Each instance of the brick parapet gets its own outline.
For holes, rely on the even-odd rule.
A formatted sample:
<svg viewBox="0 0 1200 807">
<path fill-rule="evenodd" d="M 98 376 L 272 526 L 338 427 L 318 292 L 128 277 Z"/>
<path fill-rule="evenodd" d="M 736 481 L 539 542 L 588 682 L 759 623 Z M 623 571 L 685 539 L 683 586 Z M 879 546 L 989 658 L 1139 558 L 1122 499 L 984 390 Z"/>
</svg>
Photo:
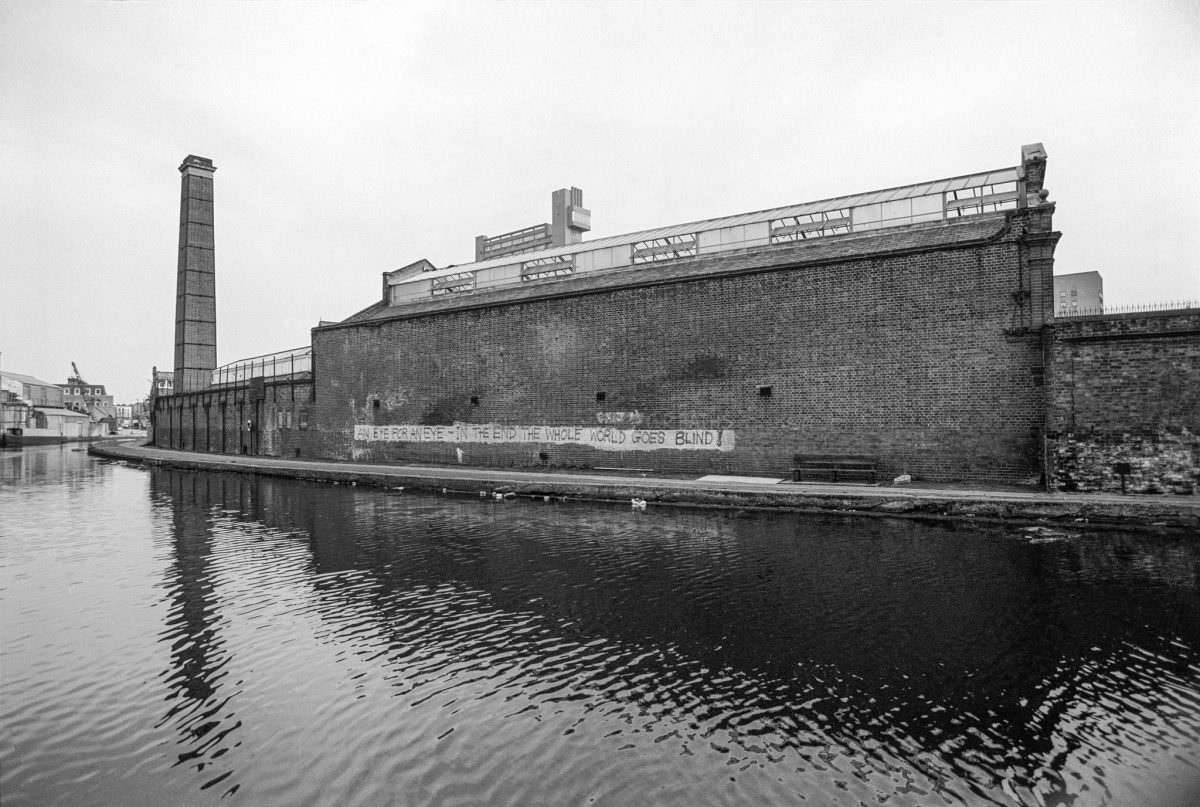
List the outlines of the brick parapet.
<svg viewBox="0 0 1200 807">
<path fill-rule="evenodd" d="M 1109 339 L 1130 337 L 1147 338 L 1170 335 L 1194 335 L 1200 332 L 1200 308 L 1181 308 L 1160 311 L 1074 316 L 1055 319 L 1052 324 L 1056 338 L 1066 341 L 1073 341 L 1089 339 Z"/>
</svg>

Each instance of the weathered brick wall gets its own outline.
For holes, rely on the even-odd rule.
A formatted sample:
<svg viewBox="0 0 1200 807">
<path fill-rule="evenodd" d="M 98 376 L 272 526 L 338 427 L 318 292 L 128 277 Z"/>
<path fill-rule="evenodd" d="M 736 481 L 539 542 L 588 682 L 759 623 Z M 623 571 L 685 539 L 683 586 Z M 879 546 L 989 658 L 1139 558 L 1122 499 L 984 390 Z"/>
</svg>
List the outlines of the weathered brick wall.
<svg viewBox="0 0 1200 807">
<path fill-rule="evenodd" d="M 1200 430 L 1200 309 L 1059 319 L 1050 328 L 1052 351 L 1047 375 L 1049 396 L 1048 429 L 1057 432 L 1088 433 L 1130 433 L 1151 434 L 1159 431 Z"/>
<path fill-rule="evenodd" d="M 296 383 L 270 383 L 263 385 L 261 400 L 246 386 L 208 390 L 158 398 L 155 402 L 153 444 L 158 447 L 227 454 L 254 453 L 261 455 L 294 457 L 307 455 L 309 442 L 308 423 L 312 405 L 312 383 L 307 381 Z"/>
<path fill-rule="evenodd" d="M 1047 424 L 1051 439 L 1051 476 L 1054 487 L 1067 490 L 1120 490 L 1121 478 L 1113 469 L 1119 463 L 1130 464 L 1125 487 L 1134 492 L 1191 491 L 1200 480 L 1200 344 L 1200 309 L 1060 319 L 1049 329 L 1048 402 Z"/>
<path fill-rule="evenodd" d="M 927 479 L 1023 480 L 1039 474 L 1043 412 L 1041 323 L 1051 269 L 1050 206 L 960 225 L 908 228 L 614 273 L 585 276 L 391 309 L 381 318 L 314 329 L 314 454 L 339 460 L 440 462 L 477 464 L 647 468 L 662 471 L 787 475 L 795 452 L 872 455 L 886 478 L 905 471 Z M 590 426 L 621 418 L 639 420 L 643 429 L 733 429 L 735 451 L 610 452 L 564 445 L 354 441 L 354 424 L 492 424 Z"/>
</svg>

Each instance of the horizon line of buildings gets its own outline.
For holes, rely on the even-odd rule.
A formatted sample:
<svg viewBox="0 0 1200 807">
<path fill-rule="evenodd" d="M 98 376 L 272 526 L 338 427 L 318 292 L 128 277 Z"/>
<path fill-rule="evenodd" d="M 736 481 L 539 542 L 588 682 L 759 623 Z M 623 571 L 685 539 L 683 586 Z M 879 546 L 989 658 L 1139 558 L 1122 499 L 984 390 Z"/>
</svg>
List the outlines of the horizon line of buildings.
<svg viewBox="0 0 1200 807">
<path fill-rule="evenodd" d="M 86 381 L 76 370 L 64 383 L 48 382 L 29 374 L 0 370 L 0 447 L 91 440 L 118 433 L 120 428 L 143 428 L 148 425 L 152 395 L 133 403 L 117 403 L 104 385 Z M 169 379 L 162 389 L 169 395 Z"/>
</svg>

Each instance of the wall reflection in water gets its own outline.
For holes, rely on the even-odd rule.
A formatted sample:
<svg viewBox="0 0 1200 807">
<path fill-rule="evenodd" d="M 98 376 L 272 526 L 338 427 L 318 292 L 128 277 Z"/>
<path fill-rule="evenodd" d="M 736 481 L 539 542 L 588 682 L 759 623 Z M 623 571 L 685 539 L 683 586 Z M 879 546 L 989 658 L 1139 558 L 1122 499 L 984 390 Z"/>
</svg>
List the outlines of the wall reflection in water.
<svg viewBox="0 0 1200 807">
<path fill-rule="evenodd" d="M 1196 545 L 1170 537 L 1080 534 L 1058 542 L 1032 543 L 1015 531 L 955 528 L 910 522 L 666 509 L 635 513 L 617 506 L 443 497 L 155 470 L 152 485 L 158 506 L 170 512 L 168 707 L 162 719 L 179 733 L 179 760 L 202 771 L 203 785 L 231 795 L 244 785 L 278 797 L 303 784 L 250 782 L 249 736 L 270 735 L 258 703 L 247 700 L 228 633 L 237 630 L 237 647 L 289 685 L 288 696 L 313 705 L 333 746 L 295 772 L 300 781 L 363 765 L 343 801 L 364 803 L 398 791 L 433 804 L 470 790 L 488 793 L 490 803 L 563 802 L 643 791 L 646 778 L 680 783 L 659 802 L 736 798 L 786 798 L 823 792 L 873 800 L 883 793 L 918 801 L 926 795 L 998 803 L 1098 803 L 1112 793 L 1153 797 L 1163 763 L 1197 749 L 1200 633 Z M 278 657 L 241 639 L 257 628 L 283 638 Z M 302 623 L 315 642 L 280 633 L 280 621 Z M 529 760 L 539 763 L 537 783 L 513 771 Z M 1169 787 L 1190 787 L 1179 767 L 1168 766 Z M 341 673 L 320 673 L 331 654 Z M 454 743 L 452 752 L 423 743 Z"/>
</svg>

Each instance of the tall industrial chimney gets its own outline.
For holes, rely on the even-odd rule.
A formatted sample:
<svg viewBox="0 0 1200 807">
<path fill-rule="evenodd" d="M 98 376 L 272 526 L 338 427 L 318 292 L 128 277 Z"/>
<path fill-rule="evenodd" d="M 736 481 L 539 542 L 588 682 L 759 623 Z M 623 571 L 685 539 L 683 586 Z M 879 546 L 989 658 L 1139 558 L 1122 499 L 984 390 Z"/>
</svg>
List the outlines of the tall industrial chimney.
<svg viewBox="0 0 1200 807">
<path fill-rule="evenodd" d="M 188 155 L 179 168 L 182 175 L 179 240 L 177 273 L 176 324 L 174 368 L 174 392 L 188 392 L 208 388 L 211 384 L 211 375 L 216 366 L 215 277 L 214 239 L 213 175 L 216 170 L 210 159 Z"/>
</svg>

